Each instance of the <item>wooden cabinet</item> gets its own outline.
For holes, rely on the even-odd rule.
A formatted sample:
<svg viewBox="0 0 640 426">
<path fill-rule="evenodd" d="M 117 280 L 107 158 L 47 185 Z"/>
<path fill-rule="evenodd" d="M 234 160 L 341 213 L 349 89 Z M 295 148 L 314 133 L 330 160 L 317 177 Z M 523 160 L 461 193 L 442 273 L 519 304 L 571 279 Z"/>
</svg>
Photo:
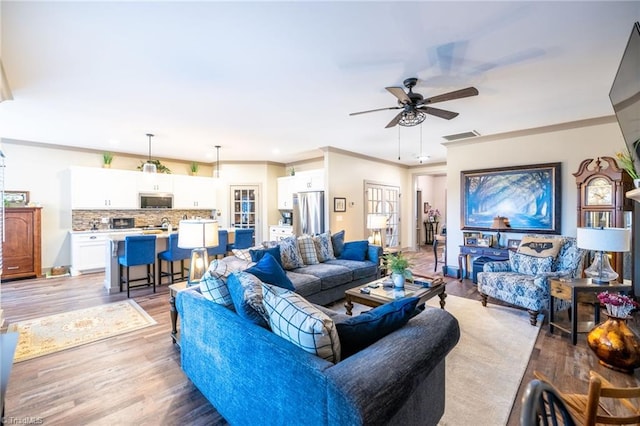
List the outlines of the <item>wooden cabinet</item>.
<svg viewBox="0 0 640 426">
<path fill-rule="evenodd" d="M 138 209 L 138 192 L 132 181 L 142 172 L 84 167 L 74 167 L 70 169 L 71 189 L 71 208 L 81 210 L 108 209 Z"/>
<path fill-rule="evenodd" d="M 577 206 L 577 227 L 606 227 L 631 228 L 631 221 L 633 209 L 633 201 L 625 197 L 625 193 L 633 188 L 633 180 L 623 169 L 619 168 L 614 157 L 601 157 L 596 159 L 587 159 L 582 162 L 577 172 L 573 174 L 576 179 L 578 199 Z M 619 274 L 620 278 L 631 279 L 631 258 L 629 253 L 610 253 L 611 263 L 612 268 Z M 591 264 L 592 259 L 586 259 L 585 268 Z"/>
<path fill-rule="evenodd" d="M 174 209 L 213 209 L 217 208 L 216 203 L 216 192 L 215 181 L 213 178 L 182 175 L 173 175 Z"/>
<path fill-rule="evenodd" d="M 41 208 L 20 207 L 22 208 L 5 208 L 4 239 L 2 247 L 3 262 L 2 279 L 33 277 L 38 277 L 42 276 L 41 253 Z"/>
</svg>

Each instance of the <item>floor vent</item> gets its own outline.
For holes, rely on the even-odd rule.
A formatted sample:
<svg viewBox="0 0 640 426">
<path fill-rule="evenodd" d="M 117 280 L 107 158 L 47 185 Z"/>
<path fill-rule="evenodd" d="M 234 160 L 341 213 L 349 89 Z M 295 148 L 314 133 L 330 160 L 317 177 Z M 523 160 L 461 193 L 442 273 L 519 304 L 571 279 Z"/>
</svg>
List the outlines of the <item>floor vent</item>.
<svg viewBox="0 0 640 426">
<path fill-rule="evenodd" d="M 474 130 L 470 131 L 451 135 L 449 135 L 444 136 L 442 137 L 448 141 L 453 141 L 463 139 L 480 136 L 480 133 Z"/>
</svg>

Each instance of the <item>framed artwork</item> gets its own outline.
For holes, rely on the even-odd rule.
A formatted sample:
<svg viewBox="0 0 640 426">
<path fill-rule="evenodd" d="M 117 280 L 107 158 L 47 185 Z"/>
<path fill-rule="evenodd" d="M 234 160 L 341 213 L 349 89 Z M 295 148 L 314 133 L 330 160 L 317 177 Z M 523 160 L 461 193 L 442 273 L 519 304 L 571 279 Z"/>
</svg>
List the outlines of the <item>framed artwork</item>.
<svg viewBox="0 0 640 426">
<path fill-rule="evenodd" d="M 344 198 L 334 197 L 334 212 L 346 212 L 346 198 Z"/>
<path fill-rule="evenodd" d="M 489 238 L 481 238 L 477 239 L 477 246 L 480 247 L 490 247 L 491 245 L 491 239 Z"/>
<path fill-rule="evenodd" d="M 29 201 L 29 191 L 4 191 L 4 203 L 5 207 L 23 207 L 28 205 Z"/>
<path fill-rule="evenodd" d="M 430 208 L 430 204 L 428 202 L 424 202 L 423 205 L 423 210 L 424 214 L 427 214 Z"/>
<path fill-rule="evenodd" d="M 463 230 L 491 230 L 494 216 L 502 216 L 508 218 L 511 228 L 500 232 L 539 233 L 560 234 L 561 216 L 560 202 L 561 198 L 561 163 L 548 163 L 524 166 L 466 171 L 461 171 L 461 222 Z"/>
<path fill-rule="evenodd" d="M 477 246 L 478 237 L 465 237 L 464 240 L 464 245 L 467 246 Z"/>
<path fill-rule="evenodd" d="M 508 239 L 507 246 L 508 249 L 518 249 L 518 248 L 520 244 L 521 240 L 517 239 Z"/>
<path fill-rule="evenodd" d="M 479 238 L 483 235 L 479 232 L 463 232 L 463 236 L 466 238 L 467 237 L 472 237 Z"/>
</svg>

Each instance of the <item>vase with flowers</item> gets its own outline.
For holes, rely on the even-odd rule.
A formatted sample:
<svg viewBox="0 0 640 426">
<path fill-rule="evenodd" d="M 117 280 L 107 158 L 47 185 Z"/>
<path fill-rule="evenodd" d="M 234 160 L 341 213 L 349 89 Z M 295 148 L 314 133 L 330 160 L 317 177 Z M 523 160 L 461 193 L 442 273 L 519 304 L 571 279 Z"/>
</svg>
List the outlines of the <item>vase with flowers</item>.
<svg viewBox="0 0 640 426">
<path fill-rule="evenodd" d="M 587 336 L 588 345 L 594 352 L 599 359 L 600 364 L 618 371 L 632 374 L 634 369 L 640 367 L 640 346 L 637 335 L 628 327 L 627 323 L 632 311 L 639 306 L 631 297 L 617 293 L 602 292 L 597 295 L 598 303 L 605 305 L 607 319 L 592 329 Z"/>
<path fill-rule="evenodd" d="M 429 209 L 427 213 L 428 221 L 431 222 L 438 222 L 441 215 L 438 209 Z"/>
<path fill-rule="evenodd" d="M 640 188 L 640 176 L 638 172 L 635 167 L 635 155 L 632 151 L 627 148 L 626 152 L 617 152 L 616 155 L 617 161 L 619 166 L 626 171 L 629 176 L 633 179 L 635 189 L 636 188 Z M 640 139 L 633 143 L 634 148 L 640 143 Z"/>
</svg>

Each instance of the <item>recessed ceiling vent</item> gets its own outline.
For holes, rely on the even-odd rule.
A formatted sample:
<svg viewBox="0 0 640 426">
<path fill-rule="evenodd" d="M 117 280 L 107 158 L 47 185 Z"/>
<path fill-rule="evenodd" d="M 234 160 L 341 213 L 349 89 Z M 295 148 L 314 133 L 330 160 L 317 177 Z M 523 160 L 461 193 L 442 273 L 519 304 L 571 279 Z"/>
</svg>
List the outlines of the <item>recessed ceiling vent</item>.
<svg viewBox="0 0 640 426">
<path fill-rule="evenodd" d="M 452 141 L 474 137 L 480 136 L 480 133 L 474 130 L 471 131 L 450 135 L 443 136 L 444 139 L 448 141 Z"/>
</svg>

